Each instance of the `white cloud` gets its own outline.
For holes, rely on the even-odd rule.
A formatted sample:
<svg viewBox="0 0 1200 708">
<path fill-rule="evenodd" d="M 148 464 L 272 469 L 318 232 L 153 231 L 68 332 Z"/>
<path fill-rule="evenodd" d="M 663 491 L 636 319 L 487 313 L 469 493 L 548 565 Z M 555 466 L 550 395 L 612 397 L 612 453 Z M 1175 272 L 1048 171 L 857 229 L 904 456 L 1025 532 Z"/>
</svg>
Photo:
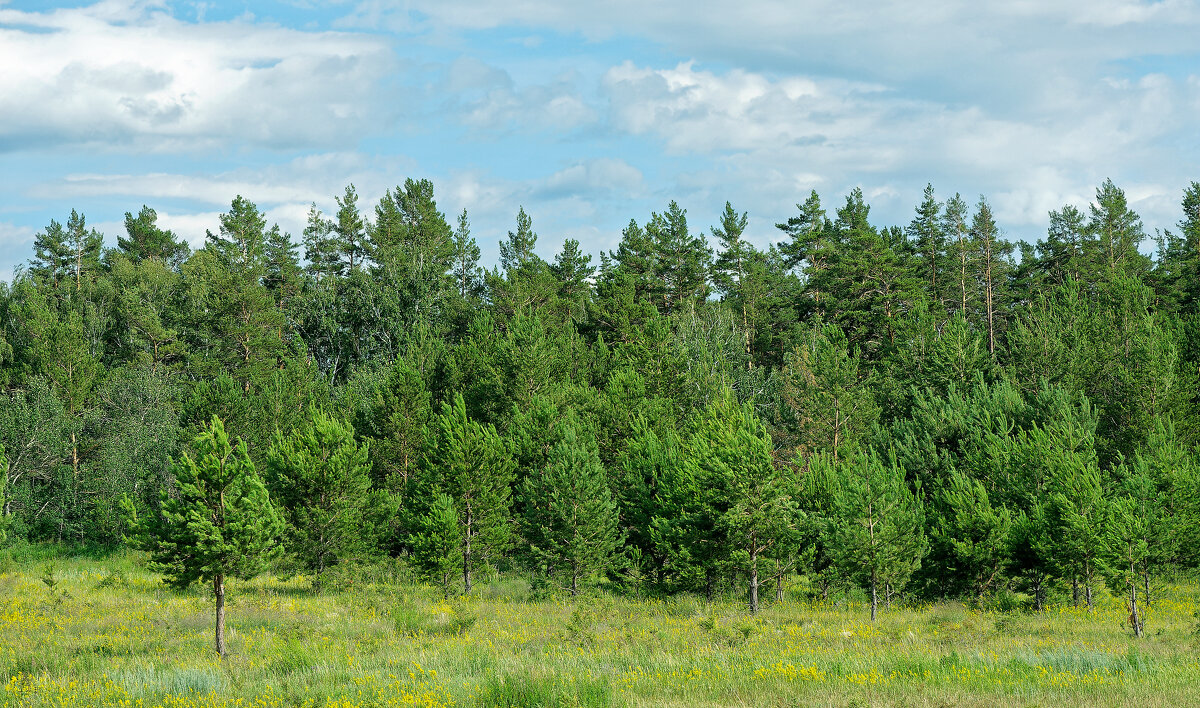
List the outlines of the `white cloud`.
<svg viewBox="0 0 1200 708">
<path fill-rule="evenodd" d="M 90 7 L 35 13 L 0 8 L 0 120 L 0 151 L 25 150 L 61 145 L 84 145 L 126 150 L 195 152 L 238 145 L 270 147 L 353 144 L 363 133 L 379 127 L 381 113 L 377 108 L 377 84 L 393 66 L 390 48 L 384 40 L 370 35 L 303 31 L 241 21 L 195 24 L 174 19 L 159 3 L 110 0 Z"/>
<path fill-rule="evenodd" d="M 972 202 L 979 193 L 993 194 L 998 217 L 1019 228 L 1045 224 L 1047 211 L 1089 195 L 1098 183 L 1110 175 L 1129 191 L 1132 205 L 1145 209 L 1148 222 L 1170 219 L 1171 199 L 1161 198 L 1168 174 L 1184 185 L 1188 166 L 1172 147 L 1190 130 L 1197 84 L 1156 74 L 1133 80 L 1103 80 L 1089 90 L 1059 97 L 1054 106 L 1033 118 L 1015 115 L 1002 116 L 975 105 L 950 106 L 939 102 L 912 99 L 873 84 L 800 76 L 773 77 L 743 70 L 704 71 L 689 62 L 662 70 L 625 63 L 611 69 L 602 81 L 610 99 L 612 125 L 631 133 L 655 137 L 671 152 L 706 159 L 711 167 L 679 180 L 700 202 L 723 200 L 722 192 L 745 195 L 737 206 L 758 213 L 778 212 L 778 204 L 794 202 L 810 188 L 817 188 L 832 207 L 851 186 L 863 186 L 882 217 L 906 222 L 926 180 L 933 180 L 943 195 L 961 190 Z"/>
</svg>

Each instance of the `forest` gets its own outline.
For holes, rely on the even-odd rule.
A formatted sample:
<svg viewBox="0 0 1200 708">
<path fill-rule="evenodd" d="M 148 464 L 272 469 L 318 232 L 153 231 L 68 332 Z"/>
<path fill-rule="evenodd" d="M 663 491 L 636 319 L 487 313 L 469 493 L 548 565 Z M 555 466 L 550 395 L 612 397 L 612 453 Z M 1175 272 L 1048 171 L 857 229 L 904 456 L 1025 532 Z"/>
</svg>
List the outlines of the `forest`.
<svg viewBox="0 0 1200 708">
<path fill-rule="evenodd" d="M 520 208 L 493 267 L 485 267 L 466 211 L 449 220 L 438 208 L 431 181 L 410 179 L 368 204 L 349 186 L 330 215 L 313 208 L 300 239 L 270 224 L 254 203 L 238 195 L 198 251 L 159 224 L 151 207 L 128 213 L 114 248 L 77 211 L 39 231 L 28 264 L 0 288 L 0 493 L 5 543 L 141 549 L 172 584 L 210 583 L 221 605 L 224 577 L 250 578 L 267 566 L 311 579 L 316 588 L 377 559 L 392 559 L 452 597 L 499 573 L 527 579 L 536 593 L 567 596 L 602 586 L 641 596 L 733 596 L 754 612 L 802 587 L 809 598 L 858 593 L 874 618 L 893 603 L 953 598 L 1040 610 L 1052 599 L 1089 609 L 1102 592 L 1122 599 L 1130 615 L 1126 630 L 1138 637 L 1163 579 L 1200 565 L 1200 380 L 1200 182 L 1183 189 L 1179 223 L 1150 234 L 1111 179 L 1096 189 L 1094 202 L 1051 211 L 1046 236 L 1033 243 L 1008 241 L 986 198 L 940 197 L 930 185 L 907 225 L 875 225 L 860 189 L 828 207 L 814 190 L 761 251 L 746 240 L 747 214 L 726 203 L 719 224 L 699 229 L 676 202 L 629 221 L 615 250 L 594 256 L 568 237 L 550 262 L 539 256 L 532 217 Z"/>
</svg>

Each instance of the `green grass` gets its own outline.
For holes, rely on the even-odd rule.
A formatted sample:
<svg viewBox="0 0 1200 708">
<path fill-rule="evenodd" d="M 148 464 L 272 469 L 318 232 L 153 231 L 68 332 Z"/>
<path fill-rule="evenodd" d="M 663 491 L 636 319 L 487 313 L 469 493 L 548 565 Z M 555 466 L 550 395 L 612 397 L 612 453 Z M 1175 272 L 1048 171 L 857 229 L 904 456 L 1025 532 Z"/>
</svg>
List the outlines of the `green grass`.
<svg viewBox="0 0 1200 708">
<path fill-rule="evenodd" d="M 26 548 L 11 556 L 0 573 L 0 671 L 4 671 L 0 704 L 28 706 L 340 706 L 913 706 L 1189 705 L 1200 692 L 1200 666 L 1193 634 L 1200 586 L 1190 582 L 1166 584 L 1147 612 L 1148 637 L 1138 641 L 1126 630 L 1122 603 L 1105 595 L 1095 613 L 1055 604 L 1044 613 L 983 611 L 957 603 L 886 610 L 873 626 L 862 603 L 810 603 L 792 599 L 750 616 L 731 599 L 708 604 L 693 595 L 643 601 L 601 593 L 579 599 L 533 599 L 528 584 L 511 579 L 482 584 L 473 597 L 442 599 L 437 589 L 392 580 L 393 574 L 376 570 L 319 595 L 310 592 L 306 578 L 265 578 L 231 585 L 228 612 L 229 657 L 219 661 L 212 650 L 212 604 L 203 587 L 174 592 L 145 570 L 136 553 L 67 555 Z"/>
</svg>

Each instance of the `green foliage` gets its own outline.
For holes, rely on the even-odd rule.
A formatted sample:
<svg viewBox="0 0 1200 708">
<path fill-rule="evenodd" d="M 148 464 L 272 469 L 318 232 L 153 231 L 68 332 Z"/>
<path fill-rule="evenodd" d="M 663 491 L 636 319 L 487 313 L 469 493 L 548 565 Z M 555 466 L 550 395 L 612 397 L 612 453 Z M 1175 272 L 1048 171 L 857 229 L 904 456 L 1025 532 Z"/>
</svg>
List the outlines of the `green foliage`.
<svg viewBox="0 0 1200 708">
<path fill-rule="evenodd" d="M 879 595 L 888 590 L 899 592 L 919 567 L 928 547 L 924 529 L 924 511 L 921 497 L 908 486 L 902 469 L 893 458 L 885 459 L 872 452 L 853 454 L 837 466 L 839 474 L 834 488 L 833 527 L 829 529 L 835 554 L 846 571 L 871 593 L 871 620 L 876 620 Z"/>
<path fill-rule="evenodd" d="M 226 576 L 247 579 L 261 572 L 266 562 L 279 554 L 283 524 L 242 441 L 233 446 L 220 418 L 214 416 L 209 426 L 194 439 L 191 452 L 185 451 L 172 468 L 174 491 L 162 490 L 159 509 L 143 517 L 132 514 L 136 524 L 129 535 L 135 546 L 150 553 L 152 566 L 164 574 L 169 585 L 184 588 L 198 581 L 208 581 Z"/>
<path fill-rule="evenodd" d="M 431 438 L 422 457 L 423 484 L 433 499 L 442 493 L 452 499 L 461 539 L 460 549 L 465 592 L 471 592 L 473 574 L 485 562 L 500 555 L 510 543 L 512 531 L 509 515 L 514 468 L 511 447 L 491 425 L 484 426 L 469 417 L 463 397 L 457 394 L 451 402 L 446 402 L 432 424 Z"/>
<path fill-rule="evenodd" d="M 617 504 L 612 497 L 606 473 L 600 462 L 596 446 L 576 422 L 569 418 L 563 427 L 561 438 L 550 450 L 543 468 L 528 475 L 521 486 L 521 501 L 524 509 L 522 527 L 524 538 L 530 545 L 530 554 L 535 572 L 577 595 L 582 581 L 596 573 L 609 569 L 621 539 L 618 530 Z"/>
<path fill-rule="evenodd" d="M 300 568 L 315 574 L 314 584 L 319 587 L 322 574 L 334 564 L 365 558 L 375 552 L 397 508 L 392 499 L 383 490 L 372 490 L 367 445 L 356 442 L 353 427 L 318 411 L 308 423 L 296 428 L 287 436 L 279 434 L 267 455 L 265 477 L 274 503 L 286 523 L 285 546 Z"/>
</svg>

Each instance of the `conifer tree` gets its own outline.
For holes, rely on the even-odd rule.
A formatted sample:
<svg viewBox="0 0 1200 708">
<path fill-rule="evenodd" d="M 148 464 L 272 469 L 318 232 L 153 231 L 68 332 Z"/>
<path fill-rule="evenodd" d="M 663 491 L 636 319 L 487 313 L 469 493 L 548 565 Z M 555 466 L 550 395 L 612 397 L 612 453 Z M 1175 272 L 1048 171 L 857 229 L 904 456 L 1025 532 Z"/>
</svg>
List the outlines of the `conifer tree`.
<svg viewBox="0 0 1200 708">
<path fill-rule="evenodd" d="M 952 311 L 957 310 L 972 322 L 974 313 L 975 288 L 972 280 L 974 254 L 970 241 L 969 227 L 967 222 L 968 205 L 958 193 L 945 202 L 942 215 L 942 230 L 946 240 L 948 266 L 951 276 L 947 285 L 949 291 L 945 299 L 951 305 Z"/>
<path fill-rule="evenodd" d="M 843 450 L 861 440 L 881 412 L 872 394 L 873 382 L 869 373 L 861 372 L 858 354 L 851 350 L 841 329 L 833 324 L 808 330 L 798 346 L 785 357 L 785 364 L 779 375 L 782 423 L 787 432 L 784 441 L 797 454 L 805 458 L 817 451 L 828 450 L 836 461 Z"/>
<path fill-rule="evenodd" d="M 941 218 L 941 204 L 936 200 L 932 184 L 926 184 L 923 201 L 916 209 L 916 214 L 907 228 L 907 234 L 918 254 L 922 279 L 927 283 L 927 291 L 930 301 L 941 306 L 944 288 L 944 279 L 938 276 L 944 276 L 946 239 Z"/>
<path fill-rule="evenodd" d="M 693 312 L 696 304 L 705 299 L 708 293 L 708 274 L 712 255 L 703 236 L 693 236 L 689 231 L 685 211 L 673 199 L 663 214 L 654 213 L 645 229 L 654 244 L 654 258 L 653 273 L 661 291 L 660 308 L 665 315 L 681 311 Z"/>
<path fill-rule="evenodd" d="M 531 219 L 521 206 L 517 215 L 517 230 L 508 232 L 507 240 L 500 243 L 499 248 L 500 263 L 505 275 L 511 279 L 514 274 L 525 268 L 537 258 L 534 250 L 537 240 L 537 234 L 533 232 Z"/>
<path fill-rule="evenodd" d="M 997 342 L 998 321 L 997 304 L 1003 297 L 1002 287 L 1006 281 L 1010 263 L 1009 258 L 1014 246 L 999 239 L 999 232 L 986 199 L 981 196 L 970 229 L 971 237 L 977 248 L 977 261 L 979 269 L 978 281 L 982 292 L 984 314 L 989 352 L 995 357 Z"/>
<path fill-rule="evenodd" d="M 1089 216 L 1086 232 L 1090 238 L 1092 263 L 1098 272 L 1108 272 L 1110 276 L 1119 273 L 1130 275 L 1143 273 L 1147 268 L 1146 258 L 1139 253 L 1138 249 L 1145 236 L 1140 217 L 1129 208 L 1124 191 L 1114 185 L 1111 179 L 1107 179 L 1096 191 L 1095 201 L 1089 205 Z"/>
<path fill-rule="evenodd" d="M 346 272 L 350 273 L 363 267 L 363 262 L 367 254 L 366 232 L 367 228 L 358 206 L 358 195 L 352 183 L 346 187 L 343 196 L 335 198 L 338 208 L 333 224 L 333 229 L 336 234 L 336 249 L 340 260 L 345 264 Z"/>
<path fill-rule="evenodd" d="M 144 205 L 135 218 L 129 211 L 125 213 L 124 223 L 127 236 L 118 236 L 118 248 L 127 254 L 135 264 L 147 259 L 155 259 L 176 270 L 188 256 L 191 249 L 171 231 L 160 228 L 157 223 L 158 216 L 156 210 Z"/>
<path fill-rule="evenodd" d="M 65 231 L 62 224 L 52 219 L 47 227 L 34 236 L 34 257 L 29 262 L 28 272 L 36 280 L 47 283 L 56 288 L 67 277 L 70 260 L 70 252 Z"/>
<path fill-rule="evenodd" d="M 809 281 L 816 278 L 821 271 L 828 267 L 830 258 L 835 255 L 829 233 L 831 228 L 817 192 L 813 190 L 803 204 L 797 204 L 798 215 L 790 218 L 784 223 L 775 226 L 789 236 L 789 240 L 780 243 L 779 250 L 784 255 L 786 267 L 794 270 L 804 264 Z M 820 293 L 814 289 L 814 299 L 820 305 Z"/>
<path fill-rule="evenodd" d="M 919 567 L 927 549 L 922 501 L 908 486 L 902 468 L 892 459 L 884 460 L 873 452 L 850 455 L 840 465 L 834 501 L 836 523 L 830 531 L 833 545 L 842 565 L 871 595 L 871 621 L 876 620 L 881 591 L 899 592 Z"/>
<path fill-rule="evenodd" d="M 968 586 L 976 597 L 982 600 L 985 592 L 994 586 L 1006 570 L 1007 558 L 1006 547 L 1012 524 L 1011 515 L 1006 507 L 994 507 L 983 484 L 956 471 L 950 477 L 940 494 L 937 524 L 933 530 L 932 542 L 943 545 L 952 561 L 947 569 Z"/>
<path fill-rule="evenodd" d="M 266 217 L 260 212 L 255 204 L 238 195 L 232 201 L 230 210 L 220 216 L 219 232 L 215 234 L 207 230 L 206 245 L 216 256 L 221 264 L 239 274 L 247 277 L 255 282 L 262 276 L 262 258 L 265 245 Z"/>
<path fill-rule="evenodd" d="M 749 301 L 747 289 L 748 272 L 752 266 L 752 260 L 756 254 L 752 246 L 742 238 L 749 214 L 742 212 L 739 216 L 730 203 L 726 202 L 720 226 L 711 228 L 712 235 L 720 244 L 719 254 L 713 264 L 713 283 L 726 301 L 740 305 L 741 324 L 747 357 L 751 357 L 751 345 L 752 337 L 749 312 L 752 306 Z"/>
<path fill-rule="evenodd" d="M 465 208 L 458 218 L 454 237 L 453 278 L 461 300 L 468 302 L 476 301 L 483 295 L 483 282 L 482 271 L 479 266 L 480 249 L 470 231 L 470 222 Z"/>
<path fill-rule="evenodd" d="M 550 271 L 559 282 L 558 295 L 569 319 L 578 323 L 584 319 L 591 290 L 591 279 L 596 270 L 591 264 L 591 255 L 583 252 L 578 241 L 574 239 L 566 239 L 560 252 L 556 255 L 554 263 L 550 267 Z"/>
<path fill-rule="evenodd" d="M 441 492 L 452 497 L 461 540 L 459 552 L 465 592 L 471 592 L 475 572 L 486 561 L 502 552 L 509 543 L 512 531 L 509 515 L 514 465 L 510 447 L 491 424 L 484 426 L 468 417 L 465 403 L 461 394 L 455 394 L 454 399 L 445 403 L 432 425 L 432 434 L 423 457 L 424 481 L 430 491 L 431 501 Z"/>
<path fill-rule="evenodd" d="M 227 578 L 249 579 L 261 572 L 266 561 L 281 553 L 280 540 L 283 524 L 249 455 L 244 440 L 232 445 L 221 420 L 214 416 L 211 422 L 193 441 L 193 453 L 184 452 L 173 468 L 175 490 L 162 489 L 159 510 L 140 523 L 127 497 L 124 504 L 133 521 L 132 541 L 137 547 L 150 552 L 152 567 L 164 574 L 167 584 L 184 589 L 196 581 L 212 583 L 215 600 L 215 649 L 222 658 L 227 654 L 225 639 L 225 599 Z"/>
<path fill-rule="evenodd" d="M 1041 267 L 1048 277 L 1051 283 L 1061 285 L 1069 279 L 1080 280 L 1084 249 L 1087 241 L 1085 219 L 1083 213 L 1073 205 L 1064 205 L 1061 209 L 1050 212 L 1047 239 L 1038 243 L 1038 251 L 1041 262 Z"/>
<path fill-rule="evenodd" d="M 620 541 L 616 501 L 612 498 L 606 473 L 600 462 L 594 437 L 581 430 L 572 415 L 563 428 L 561 440 L 550 450 L 546 465 L 541 472 L 528 475 L 521 486 L 524 537 L 530 544 L 535 571 L 555 582 L 575 596 L 579 593 L 580 581 L 610 566 Z"/>
<path fill-rule="evenodd" d="M 334 222 L 326 218 L 313 202 L 308 213 L 306 226 L 303 233 L 304 257 L 307 262 L 305 268 L 307 272 L 318 280 L 331 276 L 341 275 L 345 268 L 340 259 L 336 238 L 334 234 Z"/>
<path fill-rule="evenodd" d="M 425 513 L 419 516 L 412 525 L 414 531 L 406 538 L 411 550 L 412 560 L 421 574 L 439 584 L 445 596 L 449 596 L 457 572 L 462 572 L 462 537 L 455 500 L 445 493 L 440 492 L 435 494 Z"/>
<path fill-rule="evenodd" d="M 372 489 L 367 445 L 356 443 L 353 426 L 318 412 L 307 422 L 286 436 L 278 433 L 266 457 L 266 480 L 274 503 L 286 522 L 285 545 L 290 556 L 306 571 L 314 574 L 313 587 L 319 590 L 325 572 L 338 563 L 363 559 L 375 552 L 383 523 L 394 514 L 395 505 L 385 492 Z"/>
</svg>

